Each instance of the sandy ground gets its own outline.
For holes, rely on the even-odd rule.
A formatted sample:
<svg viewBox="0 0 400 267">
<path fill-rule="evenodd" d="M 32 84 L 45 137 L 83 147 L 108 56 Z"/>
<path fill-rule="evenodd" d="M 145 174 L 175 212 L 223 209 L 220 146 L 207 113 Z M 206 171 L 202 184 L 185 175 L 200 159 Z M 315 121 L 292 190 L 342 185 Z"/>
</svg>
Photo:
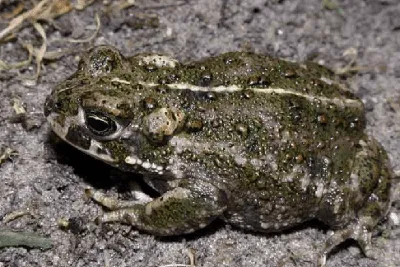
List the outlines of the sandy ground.
<svg viewBox="0 0 400 267">
<path fill-rule="evenodd" d="M 53 86 L 75 71 L 79 53 L 92 45 L 109 44 L 116 46 L 126 55 L 147 51 L 163 52 L 184 60 L 197 59 L 228 51 L 249 50 L 297 61 L 310 59 L 335 69 L 346 66 L 352 58 L 344 55 L 346 51 L 357 51 L 355 65 L 363 67 L 362 71 L 348 78 L 351 89 L 366 103 L 368 123 L 367 131 L 382 143 L 388 152 L 394 169 L 400 170 L 400 4 L 399 0 L 336 1 L 340 7 L 332 10 L 324 8 L 319 0 L 265 1 L 236 0 L 226 1 L 201 0 L 181 1 L 143 1 L 137 1 L 137 6 L 124 10 L 120 13 L 100 16 L 102 24 L 100 31 L 93 43 L 77 44 L 66 42 L 65 38 L 87 38 L 95 29 L 95 12 L 102 14 L 100 2 L 82 11 L 73 11 L 55 20 L 53 24 L 44 24 L 49 44 L 48 51 L 73 49 L 74 53 L 57 60 L 45 62 L 39 81 L 34 85 L 26 81 L 24 76 L 34 74 L 34 63 L 28 68 L 0 72 L 0 145 L 18 151 L 18 155 L 0 165 L 0 228 L 33 232 L 52 239 L 53 249 L 4 248 L 0 250 L 0 266 L 82 266 L 139 267 L 189 263 L 187 254 L 190 250 L 195 256 L 197 266 L 312 266 L 316 252 L 327 235 L 327 230 L 318 223 L 309 224 L 297 229 L 274 235 L 244 233 L 220 222 L 215 223 L 205 230 L 189 236 L 170 238 L 158 238 L 119 224 L 95 225 L 92 220 L 103 211 L 100 206 L 83 198 L 83 189 L 90 186 L 106 189 L 109 194 L 116 195 L 121 184 L 120 173 L 83 155 L 54 138 L 42 115 L 43 102 Z M 400 230 L 393 219 L 381 227 L 386 229 L 383 236 L 374 237 L 373 241 L 379 260 L 365 258 L 355 243 L 349 241 L 329 257 L 328 266 L 400 266 Z M 27 54 L 18 41 L 1 44 L 0 59 L 9 62 L 23 60 Z M 17 40 L 28 40 L 37 47 L 41 44 L 40 35 L 30 26 L 21 30 Z M 22 101 L 27 111 L 26 118 L 18 120 L 13 107 L 16 98 Z M 62 218 L 69 220 L 71 227 L 67 230 L 60 229 L 57 222 Z M 392 219 L 400 216 L 398 201 L 392 209 Z M 8 220 L 9 213 L 21 212 L 21 216 Z"/>
</svg>

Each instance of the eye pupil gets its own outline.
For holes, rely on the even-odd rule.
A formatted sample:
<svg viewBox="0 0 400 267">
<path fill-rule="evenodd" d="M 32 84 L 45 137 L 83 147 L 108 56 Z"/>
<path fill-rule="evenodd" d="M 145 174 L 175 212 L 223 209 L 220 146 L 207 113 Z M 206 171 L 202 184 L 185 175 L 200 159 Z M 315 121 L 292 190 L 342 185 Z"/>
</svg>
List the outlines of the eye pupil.
<svg viewBox="0 0 400 267">
<path fill-rule="evenodd" d="M 88 118 L 88 122 L 91 128 L 96 131 L 98 132 L 102 132 L 106 131 L 109 127 L 109 122 L 105 120 L 102 118 L 92 116 Z"/>
<path fill-rule="evenodd" d="M 108 117 L 101 114 L 90 113 L 86 115 L 86 117 L 87 125 L 90 131 L 95 134 L 98 135 L 102 136 L 109 135 L 115 132 L 117 127 L 114 121 Z"/>
</svg>

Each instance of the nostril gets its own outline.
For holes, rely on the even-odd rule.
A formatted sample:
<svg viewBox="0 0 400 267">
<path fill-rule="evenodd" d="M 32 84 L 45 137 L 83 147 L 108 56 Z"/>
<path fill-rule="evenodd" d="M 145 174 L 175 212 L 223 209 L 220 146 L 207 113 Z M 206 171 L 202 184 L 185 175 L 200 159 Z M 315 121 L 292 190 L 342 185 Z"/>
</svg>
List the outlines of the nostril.
<svg viewBox="0 0 400 267">
<path fill-rule="evenodd" d="M 54 106 L 55 110 L 60 110 L 62 106 L 60 102 L 55 102 L 53 106 Z"/>
<path fill-rule="evenodd" d="M 44 115 L 45 117 L 49 116 L 51 112 L 52 112 L 54 107 L 55 107 L 54 102 L 50 97 L 47 97 L 45 102 L 44 109 Z"/>
</svg>

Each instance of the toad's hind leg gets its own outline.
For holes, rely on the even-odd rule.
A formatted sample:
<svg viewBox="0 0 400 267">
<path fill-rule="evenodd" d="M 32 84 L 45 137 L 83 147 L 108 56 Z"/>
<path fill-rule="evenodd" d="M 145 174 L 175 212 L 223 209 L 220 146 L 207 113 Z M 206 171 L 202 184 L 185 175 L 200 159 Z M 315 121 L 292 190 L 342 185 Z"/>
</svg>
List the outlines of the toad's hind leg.
<svg viewBox="0 0 400 267">
<path fill-rule="evenodd" d="M 349 220 L 349 224 L 336 231 L 327 239 L 319 257 L 319 266 L 325 266 L 327 254 L 339 244 L 348 239 L 353 239 L 357 241 L 364 254 L 368 257 L 374 258 L 371 245 L 371 238 L 373 229 L 378 223 L 387 213 L 391 203 L 391 178 L 393 177 L 390 171 L 388 158 L 386 153 L 377 141 L 372 139 L 368 140 L 361 140 L 359 149 L 355 156 L 351 174 L 352 183 L 357 185 L 350 203 L 347 206 L 354 209 L 355 218 Z"/>
</svg>

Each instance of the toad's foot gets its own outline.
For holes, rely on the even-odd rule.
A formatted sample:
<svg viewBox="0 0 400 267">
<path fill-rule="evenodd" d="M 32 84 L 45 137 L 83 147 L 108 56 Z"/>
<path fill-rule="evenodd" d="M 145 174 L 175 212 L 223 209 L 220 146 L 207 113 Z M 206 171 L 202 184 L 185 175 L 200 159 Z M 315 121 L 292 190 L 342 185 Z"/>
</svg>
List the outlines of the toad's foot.
<svg viewBox="0 0 400 267">
<path fill-rule="evenodd" d="M 371 241 L 371 226 L 376 224 L 375 220 L 373 220 L 369 217 L 363 217 L 356 222 L 349 225 L 346 228 L 338 230 L 332 233 L 328 238 L 325 243 L 323 250 L 319 253 L 318 266 L 323 267 L 326 265 L 326 260 L 327 256 L 335 247 L 343 242 L 348 239 L 353 239 L 357 241 L 361 249 L 365 255 L 369 258 L 376 258 L 372 250 Z"/>
<path fill-rule="evenodd" d="M 114 210 L 124 208 L 131 207 L 136 204 L 149 203 L 152 199 L 150 196 L 143 192 L 138 183 L 134 181 L 130 181 L 128 184 L 130 193 L 131 193 L 133 200 L 129 201 L 117 200 L 106 196 L 102 193 L 98 191 L 93 190 L 89 188 L 85 189 L 85 196 L 89 198 L 93 199 L 100 203 L 103 206 L 111 210 Z"/>
<path fill-rule="evenodd" d="M 85 193 L 86 197 L 90 198 L 101 204 L 103 206 L 107 208 L 112 211 L 132 207 L 137 204 L 150 202 L 152 199 L 143 193 L 144 196 L 138 195 L 138 192 L 134 191 L 133 193 L 135 198 L 136 199 L 131 201 L 121 200 L 114 198 L 106 196 L 104 193 L 89 188 L 85 189 Z"/>
</svg>

